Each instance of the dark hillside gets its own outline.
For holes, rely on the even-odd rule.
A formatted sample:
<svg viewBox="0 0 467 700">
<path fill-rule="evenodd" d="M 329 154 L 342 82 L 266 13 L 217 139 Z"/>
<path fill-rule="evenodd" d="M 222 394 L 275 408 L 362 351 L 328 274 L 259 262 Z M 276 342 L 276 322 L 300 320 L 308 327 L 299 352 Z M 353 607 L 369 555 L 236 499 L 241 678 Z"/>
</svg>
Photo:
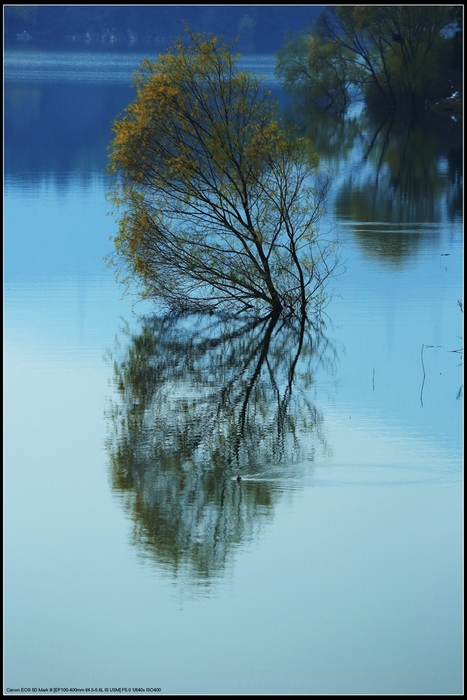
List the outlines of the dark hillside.
<svg viewBox="0 0 467 700">
<path fill-rule="evenodd" d="M 6 46 L 19 42 L 26 42 L 33 45 L 59 45 L 64 43 L 96 47 L 105 45 L 127 47 L 145 45 L 151 45 L 162 48 L 171 44 L 174 39 L 183 33 L 183 22 L 187 21 L 192 31 L 204 31 L 223 36 L 228 41 L 240 36 L 239 50 L 250 52 L 272 52 L 282 48 L 287 33 L 302 31 L 309 27 L 323 8 L 319 6 L 199 6 L 193 5 L 161 6 L 4 6 L 4 37 Z"/>
</svg>

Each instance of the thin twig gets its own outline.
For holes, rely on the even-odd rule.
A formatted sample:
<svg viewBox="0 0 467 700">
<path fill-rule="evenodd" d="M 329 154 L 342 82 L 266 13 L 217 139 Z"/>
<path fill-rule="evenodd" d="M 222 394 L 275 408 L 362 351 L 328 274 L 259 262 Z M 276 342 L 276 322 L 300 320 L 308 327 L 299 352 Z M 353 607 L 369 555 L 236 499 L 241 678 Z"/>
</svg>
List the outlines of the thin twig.
<svg viewBox="0 0 467 700">
<path fill-rule="evenodd" d="M 421 361 L 423 372 L 423 378 L 420 395 L 420 399 L 422 408 L 423 408 L 423 391 L 426 375 L 425 371 L 423 354 L 424 348 L 424 344 L 422 344 L 421 353 Z"/>
</svg>

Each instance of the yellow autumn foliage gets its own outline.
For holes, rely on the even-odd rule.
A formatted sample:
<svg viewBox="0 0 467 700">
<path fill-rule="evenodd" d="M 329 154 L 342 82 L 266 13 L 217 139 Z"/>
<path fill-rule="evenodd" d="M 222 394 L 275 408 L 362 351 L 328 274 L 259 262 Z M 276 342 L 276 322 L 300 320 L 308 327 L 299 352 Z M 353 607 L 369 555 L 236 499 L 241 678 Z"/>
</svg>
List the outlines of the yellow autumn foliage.
<svg viewBox="0 0 467 700">
<path fill-rule="evenodd" d="M 115 238 L 116 260 L 142 282 L 143 294 L 160 299 L 171 308 L 218 310 L 227 307 L 256 312 L 265 307 L 277 311 L 298 305 L 304 310 L 310 300 L 306 290 L 323 286 L 334 268 L 334 262 L 313 268 L 313 277 L 301 266 L 301 256 L 314 257 L 310 246 L 318 237 L 310 234 L 320 217 L 328 183 L 318 181 L 318 156 L 308 160 L 302 139 L 292 138 L 282 130 L 277 117 L 276 106 L 255 76 L 238 70 L 232 49 L 216 38 L 190 34 L 188 43 L 180 41 L 153 63 L 145 58 L 135 76 L 136 98 L 114 123 L 109 168 L 113 183 L 110 195 L 120 226 Z"/>
</svg>

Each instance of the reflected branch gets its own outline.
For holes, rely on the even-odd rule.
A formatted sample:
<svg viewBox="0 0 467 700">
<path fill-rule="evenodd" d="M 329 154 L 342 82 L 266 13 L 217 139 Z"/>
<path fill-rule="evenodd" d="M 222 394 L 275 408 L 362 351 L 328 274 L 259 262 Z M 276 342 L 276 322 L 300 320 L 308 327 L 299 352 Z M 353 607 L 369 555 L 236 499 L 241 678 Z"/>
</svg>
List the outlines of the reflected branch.
<svg viewBox="0 0 467 700">
<path fill-rule="evenodd" d="M 308 397 L 319 367 L 335 366 L 336 353 L 324 334 L 323 323 L 272 315 L 256 321 L 200 316 L 144 317 L 136 334 L 124 330 L 125 343 L 112 354 L 116 398 L 108 410 L 109 436 L 107 443 L 113 489 L 131 515 L 134 526 L 132 539 L 140 554 L 169 569 L 174 576 L 183 575 L 200 584 L 222 574 L 235 546 L 252 537 L 272 514 L 281 492 L 277 481 L 288 477 L 294 469 L 309 471 L 316 454 L 328 454 L 322 415 Z"/>
</svg>

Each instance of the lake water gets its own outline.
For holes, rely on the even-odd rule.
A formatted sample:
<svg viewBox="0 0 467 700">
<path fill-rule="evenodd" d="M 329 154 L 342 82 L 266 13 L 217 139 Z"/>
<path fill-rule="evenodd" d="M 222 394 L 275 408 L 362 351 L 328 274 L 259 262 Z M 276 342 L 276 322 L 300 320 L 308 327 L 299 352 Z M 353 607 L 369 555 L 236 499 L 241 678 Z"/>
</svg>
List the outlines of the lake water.
<svg viewBox="0 0 467 700">
<path fill-rule="evenodd" d="M 244 328 L 221 339 L 216 352 L 202 344 L 208 332 L 201 319 L 163 323 L 132 295 L 125 297 L 103 261 L 116 228 L 106 201 L 105 164 L 111 121 L 133 97 L 128 81 L 140 54 L 36 51 L 26 46 L 5 54 L 4 477 L 4 692 L 41 687 L 73 695 L 74 689 L 159 689 L 166 694 L 463 693 L 463 497 L 462 466 L 463 358 L 461 173 L 459 125 L 446 120 L 441 142 L 429 133 L 380 133 L 381 144 L 362 126 L 313 125 L 316 147 L 336 176 L 326 223 L 338 232 L 347 272 L 335 280 L 326 326 L 301 339 L 297 328 Z M 243 58 L 244 67 L 266 76 L 274 92 L 273 56 Z M 248 392 L 243 435 L 231 431 Z M 267 337 L 267 359 L 258 364 Z"/>
</svg>

